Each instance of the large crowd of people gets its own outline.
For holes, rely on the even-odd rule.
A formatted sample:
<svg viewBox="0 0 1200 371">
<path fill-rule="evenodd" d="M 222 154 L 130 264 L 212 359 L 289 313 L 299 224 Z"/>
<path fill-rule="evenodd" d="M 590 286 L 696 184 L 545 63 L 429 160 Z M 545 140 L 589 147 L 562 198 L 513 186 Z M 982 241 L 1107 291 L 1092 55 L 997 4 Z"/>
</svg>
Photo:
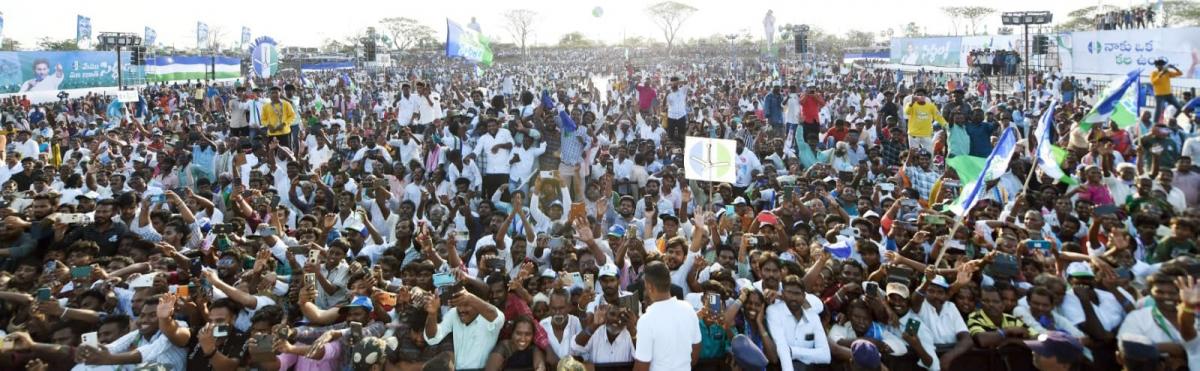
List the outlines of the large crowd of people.
<svg viewBox="0 0 1200 371">
<path fill-rule="evenodd" d="M 1031 103 L 978 77 L 836 65 L 831 58 L 732 59 L 719 47 L 713 51 L 678 49 L 674 58 L 644 50 L 628 58 L 614 50 L 541 50 L 485 68 L 435 55 L 409 56 L 398 69 L 283 74 L 228 83 L 189 81 L 143 87 L 138 102 L 123 103 L 96 94 L 37 104 L 17 95 L 0 101 L 4 166 L 0 166 L 0 369 L 55 370 L 922 370 L 1200 369 L 1200 345 L 1193 311 L 1200 309 L 1197 233 L 1200 226 L 1200 140 L 1181 126 L 1194 120 L 1197 101 L 1185 96 L 1155 122 L 1148 109 L 1134 127 L 1081 121 L 1097 98 L 1073 96 L 1054 76 L 1032 88 Z M 703 182 L 685 176 L 687 135 L 736 141 L 734 183 Z M 983 184 L 977 205 L 955 214 L 953 206 L 972 180 L 956 162 L 989 158 L 999 139 L 1018 136 L 1008 172 Z M 1040 170 L 1036 148 L 1060 147 L 1062 183 Z M 1040 120 L 1052 124 L 1049 143 L 1028 137 Z"/>
<path fill-rule="evenodd" d="M 1022 56 L 1014 50 L 1005 50 L 1001 49 L 993 50 L 986 48 L 982 50 L 971 50 L 968 54 L 967 63 L 968 69 L 975 73 L 986 76 L 1012 76 L 1017 74 L 1021 69 Z"/>
<path fill-rule="evenodd" d="M 1097 12 L 1093 17 L 1094 24 L 1096 30 L 1124 30 L 1137 29 L 1156 28 L 1155 21 L 1157 4 L 1147 4 L 1143 6 L 1135 6 L 1128 8 L 1101 12 Z"/>
</svg>

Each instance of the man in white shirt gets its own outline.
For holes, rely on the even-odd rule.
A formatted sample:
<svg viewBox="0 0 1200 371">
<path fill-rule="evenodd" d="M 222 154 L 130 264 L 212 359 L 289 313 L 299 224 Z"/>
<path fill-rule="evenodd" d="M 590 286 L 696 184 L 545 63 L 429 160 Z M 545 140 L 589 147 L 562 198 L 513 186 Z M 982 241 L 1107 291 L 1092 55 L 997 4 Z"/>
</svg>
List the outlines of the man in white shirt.
<svg viewBox="0 0 1200 371">
<path fill-rule="evenodd" d="M 905 359 L 915 359 L 918 365 L 930 371 L 939 371 L 939 364 L 933 339 L 929 329 L 922 325 L 921 319 L 916 313 L 912 312 L 909 300 L 910 296 L 910 290 L 905 284 L 898 282 L 889 282 L 886 287 L 887 303 L 900 318 L 896 326 L 888 326 L 887 331 L 903 340 L 909 352 Z"/>
<path fill-rule="evenodd" d="M 417 108 L 419 115 L 417 122 L 420 126 L 418 131 L 423 131 L 424 127 L 434 122 L 434 120 L 440 119 L 442 115 L 442 108 L 440 104 L 440 95 L 431 91 L 430 87 L 424 83 L 418 83 L 418 87 Z"/>
<path fill-rule="evenodd" d="M 229 122 L 231 136 L 240 137 L 247 137 L 249 134 L 249 125 L 250 115 L 249 111 L 251 107 L 249 100 L 249 96 L 246 92 L 244 87 L 237 87 L 236 92 L 239 99 L 232 104 L 232 110 Z"/>
<path fill-rule="evenodd" d="M 191 334 L 187 324 L 173 319 L 175 298 L 172 293 L 159 298 L 146 300 L 140 309 L 140 315 L 136 320 L 136 329 L 108 344 L 103 345 L 105 351 L 91 345 L 83 345 L 79 347 L 77 357 L 82 360 L 80 369 L 94 369 L 99 365 L 135 365 L 143 363 L 157 363 L 166 365 L 173 370 L 185 370 L 187 361 L 187 344 Z M 166 315 L 159 319 L 160 312 Z M 163 305 L 160 309 L 160 299 Z"/>
<path fill-rule="evenodd" d="M 417 97 L 411 94 L 411 86 L 406 83 L 402 85 L 402 93 L 396 98 L 397 118 L 400 126 L 409 126 L 413 121 L 413 117 L 417 110 Z"/>
<path fill-rule="evenodd" d="M 829 364 L 832 358 L 826 334 L 819 317 L 806 310 L 809 306 L 802 282 L 798 276 L 790 275 L 784 279 L 782 297 L 766 309 L 768 329 L 775 344 L 782 371 L 791 371 L 800 365 L 820 365 Z"/>
<path fill-rule="evenodd" d="M 956 358 L 964 354 L 972 348 L 973 342 L 965 322 L 954 303 L 947 301 L 949 285 L 943 276 L 938 275 L 931 280 L 927 280 L 917 292 L 921 296 L 915 301 L 919 309 L 917 315 L 921 322 L 921 327 L 929 330 L 935 347 L 944 351 L 939 352 L 935 351 L 940 359 L 938 369 L 949 369 Z"/>
<path fill-rule="evenodd" d="M 572 349 L 574 354 L 581 354 L 594 364 L 627 364 L 634 361 L 634 347 L 632 331 L 636 331 L 636 322 L 632 320 L 626 309 L 602 304 L 591 317 L 591 321 L 575 337 Z"/>
<path fill-rule="evenodd" d="M 540 138 L 540 134 L 535 130 L 531 130 L 529 134 L 524 137 L 522 146 L 517 147 L 512 150 L 512 157 L 510 161 L 511 167 L 509 183 L 521 189 L 527 190 L 526 184 L 529 182 L 537 164 L 538 157 L 546 151 L 546 144 L 544 141 L 535 147 L 533 143 Z"/>
<path fill-rule="evenodd" d="M 472 155 L 483 162 L 484 175 L 483 180 L 483 198 L 490 199 L 494 192 L 501 186 L 507 184 L 511 167 L 511 151 L 514 145 L 512 136 L 508 130 L 500 128 L 499 122 L 494 118 L 488 118 L 484 121 L 487 126 L 487 133 L 479 138 Z"/>
<path fill-rule="evenodd" d="M 687 100 L 689 88 L 677 77 L 671 77 L 671 90 L 667 95 L 667 104 L 668 108 L 667 113 L 668 122 L 667 126 L 668 138 L 677 145 L 682 146 L 687 125 Z"/>
<path fill-rule="evenodd" d="M 672 280 L 670 271 L 665 264 L 656 261 L 647 265 L 644 271 L 645 295 L 651 302 L 646 311 L 638 320 L 634 370 L 645 371 L 687 370 L 699 360 L 701 335 L 696 314 L 691 305 L 672 296 L 670 292 Z"/>
<path fill-rule="evenodd" d="M 1118 332 L 1118 338 L 1123 339 L 1132 335 L 1142 336 L 1158 349 L 1160 353 L 1168 355 L 1163 360 L 1168 369 L 1176 369 L 1185 364 L 1192 370 L 1200 366 L 1200 337 L 1195 336 L 1195 330 L 1191 328 L 1192 339 L 1186 339 L 1180 328 L 1183 320 L 1176 320 L 1180 311 L 1193 311 L 1192 303 L 1181 302 L 1181 292 L 1187 288 L 1178 286 L 1173 276 L 1160 271 L 1153 274 L 1147 279 L 1154 304 L 1143 307 L 1133 311 L 1126 317 Z M 1188 277 L 1182 282 L 1191 283 L 1194 278 Z"/>
<path fill-rule="evenodd" d="M 40 152 L 38 142 L 32 138 L 31 133 L 26 129 L 20 129 L 18 132 L 13 151 L 19 154 L 21 159 L 28 158 L 37 159 Z"/>
<path fill-rule="evenodd" d="M 737 189 L 744 189 L 748 187 L 753 179 L 752 174 L 753 170 L 762 171 L 762 165 L 757 155 L 743 142 L 741 138 L 735 138 L 737 144 L 737 148 L 735 188 L 735 194 L 742 194 Z"/>
</svg>

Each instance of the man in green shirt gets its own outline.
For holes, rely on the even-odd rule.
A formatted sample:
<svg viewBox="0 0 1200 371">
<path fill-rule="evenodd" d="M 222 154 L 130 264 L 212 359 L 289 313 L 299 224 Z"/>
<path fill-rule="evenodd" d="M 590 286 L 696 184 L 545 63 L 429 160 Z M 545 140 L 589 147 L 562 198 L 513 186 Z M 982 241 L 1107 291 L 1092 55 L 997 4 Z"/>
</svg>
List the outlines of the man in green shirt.
<svg viewBox="0 0 1200 371">
<path fill-rule="evenodd" d="M 1146 261 L 1151 264 L 1164 262 L 1178 256 L 1189 255 L 1193 255 L 1200 253 L 1194 240 L 1195 234 L 1194 226 L 1197 221 L 1195 219 L 1186 217 L 1177 217 L 1172 219 L 1171 223 L 1172 235 L 1159 241 L 1156 247 L 1148 252 L 1146 257 Z"/>
</svg>

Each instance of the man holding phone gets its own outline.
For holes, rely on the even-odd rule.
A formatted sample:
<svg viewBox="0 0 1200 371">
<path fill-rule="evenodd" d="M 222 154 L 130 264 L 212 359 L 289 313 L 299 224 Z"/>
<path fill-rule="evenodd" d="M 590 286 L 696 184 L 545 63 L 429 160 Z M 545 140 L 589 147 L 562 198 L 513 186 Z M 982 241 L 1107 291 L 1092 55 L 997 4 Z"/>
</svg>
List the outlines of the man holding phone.
<svg viewBox="0 0 1200 371">
<path fill-rule="evenodd" d="M 1155 69 L 1150 75 L 1150 80 L 1155 96 L 1155 111 L 1153 119 L 1155 123 L 1161 122 L 1161 117 L 1163 112 L 1168 104 L 1177 109 L 1171 119 L 1177 118 L 1182 111 L 1182 106 L 1172 92 L 1172 88 L 1171 79 L 1184 75 L 1178 68 L 1162 59 L 1158 59 L 1153 62 Z"/>
<path fill-rule="evenodd" d="M 886 286 L 886 302 L 899 318 L 897 325 L 887 326 L 886 330 L 903 340 L 910 352 L 900 358 L 907 363 L 913 361 L 917 364 L 928 369 L 938 366 L 938 359 L 935 351 L 936 349 L 929 329 L 923 326 L 922 320 L 916 313 L 912 312 L 909 301 L 910 291 L 906 284 L 898 282 L 889 282 Z"/>
</svg>

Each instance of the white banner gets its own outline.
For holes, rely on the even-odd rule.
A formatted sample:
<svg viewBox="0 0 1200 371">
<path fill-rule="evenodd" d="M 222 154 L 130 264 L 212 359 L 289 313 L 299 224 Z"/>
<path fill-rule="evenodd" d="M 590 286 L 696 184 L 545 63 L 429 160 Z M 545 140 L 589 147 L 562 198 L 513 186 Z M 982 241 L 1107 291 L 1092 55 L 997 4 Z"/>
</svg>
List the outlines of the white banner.
<svg viewBox="0 0 1200 371">
<path fill-rule="evenodd" d="M 689 136 L 685 138 L 684 159 L 686 179 L 727 183 L 734 183 L 736 179 L 736 167 L 737 151 L 736 140 L 714 139 Z"/>
<path fill-rule="evenodd" d="M 116 96 L 117 100 L 123 103 L 137 102 L 139 99 L 138 92 L 134 90 L 117 90 L 114 95 Z"/>
<path fill-rule="evenodd" d="M 1157 59 L 1163 59 L 1179 68 L 1184 74 L 1183 79 L 1200 79 L 1200 28 L 1171 28 L 1134 30 L 1073 32 L 1070 41 L 1071 69 L 1072 73 L 1122 75 L 1136 68 L 1144 68 L 1144 74 L 1148 75 L 1154 69 L 1153 62 Z"/>
</svg>

